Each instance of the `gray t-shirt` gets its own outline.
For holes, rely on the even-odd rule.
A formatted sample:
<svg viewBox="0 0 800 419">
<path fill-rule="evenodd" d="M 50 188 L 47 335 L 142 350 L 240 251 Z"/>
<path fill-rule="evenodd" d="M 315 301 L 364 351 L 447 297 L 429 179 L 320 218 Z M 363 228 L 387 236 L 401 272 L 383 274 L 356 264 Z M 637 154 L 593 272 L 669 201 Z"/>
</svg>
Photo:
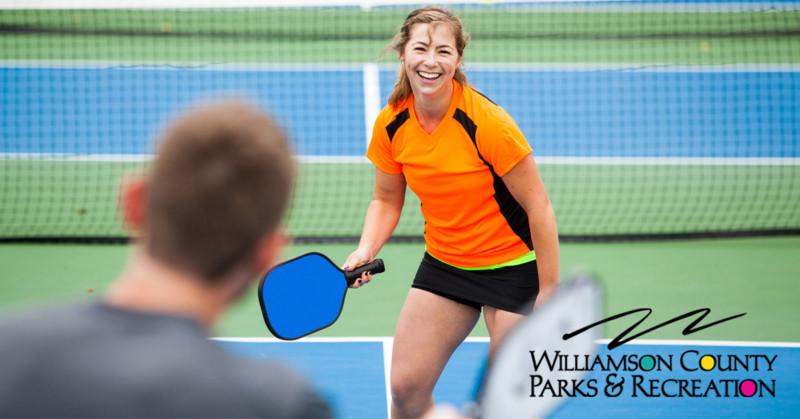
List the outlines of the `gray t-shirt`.
<svg viewBox="0 0 800 419">
<path fill-rule="evenodd" d="M 297 375 L 275 364 L 250 362 L 231 354 L 217 343 L 208 340 L 200 326 L 191 320 L 173 316 L 115 309 L 101 302 L 75 306 L 45 309 L 0 320 L 0 417 L 281 417 L 329 417 L 331 413 L 326 403 Z"/>
</svg>

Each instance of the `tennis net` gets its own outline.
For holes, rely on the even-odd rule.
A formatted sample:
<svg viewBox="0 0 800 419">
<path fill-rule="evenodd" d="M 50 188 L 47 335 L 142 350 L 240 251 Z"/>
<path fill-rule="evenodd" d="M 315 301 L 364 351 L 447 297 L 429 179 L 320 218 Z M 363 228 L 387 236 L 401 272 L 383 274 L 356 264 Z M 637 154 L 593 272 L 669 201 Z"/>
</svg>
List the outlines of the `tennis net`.
<svg viewBox="0 0 800 419">
<path fill-rule="evenodd" d="M 278 4 L 273 1 L 239 0 L 215 3 L 178 0 L 103 3 L 43 0 L 26 2 L 0 1 L 0 134 L 0 241 L 122 240 L 126 237 L 116 206 L 117 185 L 122 173 L 148 165 L 156 138 L 179 111 L 202 99 L 244 96 L 274 113 L 289 133 L 301 163 L 298 187 L 287 221 L 289 232 L 298 240 L 351 240 L 359 235 L 372 190 L 374 167 L 363 157 L 374 118 L 392 91 L 398 60 L 385 48 L 413 6 L 368 2 L 325 1 Z M 530 141 L 553 205 L 562 239 L 614 239 L 789 234 L 800 234 L 800 1 L 651 1 L 455 2 L 449 7 L 461 17 L 472 38 L 463 61 L 469 82 L 510 113 Z M 421 239 L 424 225 L 417 198 L 410 192 L 395 237 Z"/>
</svg>

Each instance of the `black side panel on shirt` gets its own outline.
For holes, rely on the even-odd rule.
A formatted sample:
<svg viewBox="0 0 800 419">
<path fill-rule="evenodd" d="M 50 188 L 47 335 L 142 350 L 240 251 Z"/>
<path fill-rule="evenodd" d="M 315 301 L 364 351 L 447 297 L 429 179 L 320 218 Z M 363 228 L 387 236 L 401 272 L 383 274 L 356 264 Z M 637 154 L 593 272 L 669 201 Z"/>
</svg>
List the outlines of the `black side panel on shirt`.
<svg viewBox="0 0 800 419">
<path fill-rule="evenodd" d="M 476 125 L 462 109 L 456 109 L 453 118 L 461 124 L 470 137 L 475 147 L 479 157 L 488 167 L 493 177 L 494 197 L 499 206 L 501 213 L 504 217 L 514 233 L 523 241 L 530 250 L 533 250 L 529 221 L 527 214 L 510 192 L 500 176 L 494 171 L 493 166 L 485 160 L 478 149 L 476 137 L 477 129 Z"/>
<path fill-rule="evenodd" d="M 398 129 L 410 118 L 409 110 L 405 109 L 397 115 L 391 123 L 386 126 L 387 133 L 390 141 L 391 142 Z"/>
</svg>

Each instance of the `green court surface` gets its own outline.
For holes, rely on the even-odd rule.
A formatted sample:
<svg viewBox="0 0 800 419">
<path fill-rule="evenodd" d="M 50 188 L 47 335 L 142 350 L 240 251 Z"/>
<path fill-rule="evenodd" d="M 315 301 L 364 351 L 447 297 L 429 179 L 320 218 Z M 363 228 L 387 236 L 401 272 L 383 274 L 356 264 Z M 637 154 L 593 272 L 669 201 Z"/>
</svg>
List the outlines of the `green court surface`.
<svg viewBox="0 0 800 419">
<path fill-rule="evenodd" d="M 308 63 L 313 62 L 336 63 L 369 62 L 393 58 L 385 49 L 410 7 L 393 7 L 362 11 L 356 8 L 339 8 L 315 10 L 226 10 L 210 11 L 96 10 L 0 11 L 0 23 L 8 33 L 0 39 L 0 60 L 89 60 L 158 63 Z M 800 12 L 792 10 L 764 12 L 740 11 L 731 13 L 709 12 L 636 13 L 607 11 L 561 12 L 529 7 L 491 9 L 473 6 L 453 9 L 460 15 L 473 39 L 465 54 L 465 63 L 640 63 L 680 65 L 705 65 L 739 63 L 797 63 L 798 57 L 791 54 L 799 47 Z"/>
<path fill-rule="evenodd" d="M 567 165 L 541 163 L 540 171 L 557 215 L 560 235 L 664 234 L 721 231 L 771 230 L 800 224 L 800 214 L 795 203 L 800 202 L 800 165 Z M 5 191 L 5 200 L 0 218 L 3 224 L 1 230 L 10 236 L 125 236 L 118 218 L 117 199 L 119 180 L 126 172 L 135 172 L 142 163 L 0 159 L 0 170 L 9 185 L 17 186 Z M 372 164 L 305 164 L 301 166 L 298 190 L 289 215 L 289 232 L 296 237 L 357 237 L 360 233 L 364 215 L 371 196 L 375 168 Z M 417 197 L 409 190 L 400 224 L 394 233 L 405 236 L 421 237 L 423 221 Z M 575 203 L 591 203 L 592 215 L 587 218 L 584 206 Z"/>
<path fill-rule="evenodd" d="M 707 322 L 745 312 L 746 316 L 685 337 L 680 333 L 689 321 L 667 326 L 642 337 L 650 339 L 677 339 L 800 342 L 800 311 L 796 308 L 800 295 L 800 237 L 619 243 L 561 244 L 561 263 L 564 276 L 578 269 L 587 270 L 598 275 L 606 294 L 606 316 L 638 308 L 652 308 L 654 313 L 636 330 L 642 330 L 696 309 L 711 308 Z M 99 297 L 121 270 L 130 247 L 121 245 L 30 245 L 0 244 L 0 306 L 4 311 L 36 304 L 48 304 Z M 380 253 L 387 266 L 387 272 L 376 277 L 368 287 L 348 292 L 344 309 L 338 322 L 313 336 L 391 336 L 404 299 L 425 245 L 389 243 Z M 214 336 L 237 337 L 271 337 L 261 318 L 255 288 L 227 314 L 214 332 Z M 355 244 L 327 244 L 323 245 L 294 245 L 284 251 L 284 259 L 309 251 L 320 251 L 343 263 Z M 632 318 L 609 323 L 604 331 L 607 337 L 614 337 L 635 322 Z M 488 336 L 482 321 L 475 330 L 472 336 Z"/>
</svg>

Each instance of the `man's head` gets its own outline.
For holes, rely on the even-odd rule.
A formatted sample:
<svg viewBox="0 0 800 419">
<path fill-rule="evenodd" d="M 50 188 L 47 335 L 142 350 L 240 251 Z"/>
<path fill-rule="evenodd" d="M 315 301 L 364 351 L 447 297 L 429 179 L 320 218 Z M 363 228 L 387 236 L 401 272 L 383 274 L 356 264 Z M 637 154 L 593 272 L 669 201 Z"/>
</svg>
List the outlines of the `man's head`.
<svg viewBox="0 0 800 419">
<path fill-rule="evenodd" d="M 142 245 L 149 256 L 167 265 L 196 276 L 210 283 L 237 267 L 251 262 L 259 246 L 277 233 L 291 192 L 294 176 L 294 162 L 285 134 L 268 116 L 245 104 L 233 103 L 207 106 L 195 109 L 181 118 L 169 128 L 161 142 L 155 159 L 145 181 L 143 215 L 130 214 L 126 217 L 142 230 Z"/>
</svg>

